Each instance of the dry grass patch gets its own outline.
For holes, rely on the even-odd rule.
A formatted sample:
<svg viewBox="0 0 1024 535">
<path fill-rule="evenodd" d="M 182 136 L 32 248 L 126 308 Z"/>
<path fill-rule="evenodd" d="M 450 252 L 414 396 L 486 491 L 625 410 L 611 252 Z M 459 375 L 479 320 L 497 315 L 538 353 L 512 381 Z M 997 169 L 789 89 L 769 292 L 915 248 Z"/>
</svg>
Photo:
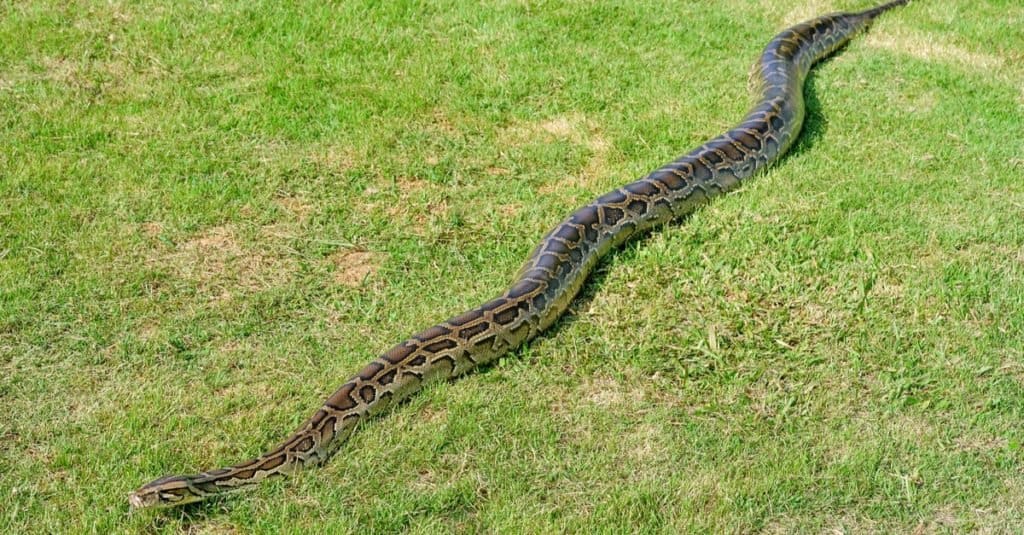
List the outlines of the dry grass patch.
<svg viewBox="0 0 1024 535">
<path fill-rule="evenodd" d="M 316 167 L 334 174 L 341 174 L 353 168 L 359 160 L 359 156 L 350 148 L 336 145 L 321 145 L 305 151 L 305 158 L 318 166 Z"/>
<path fill-rule="evenodd" d="M 548 142 L 553 139 L 563 140 L 586 148 L 591 155 L 585 165 L 567 179 L 559 179 L 540 188 L 541 193 L 557 193 L 567 186 L 588 189 L 596 186 L 600 179 L 608 175 L 608 158 L 612 145 L 603 134 L 599 126 L 580 114 L 569 114 L 540 121 L 515 124 L 505 129 L 501 134 L 502 144 L 523 145 Z M 508 170 L 496 169 L 492 174 L 505 174 Z"/>
<path fill-rule="evenodd" d="M 295 261 L 289 257 L 272 256 L 256 250 L 254 246 L 243 245 L 234 226 L 224 225 L 210 228 L 179 244 L 169 253 L 150 259 L 150 264 L 162 267 L 170 267 L 176 275 L 222 300 L 231 298 L 232 294 L 239 290 L 260 291 L 283 284 L 288 281 L 296 268 Z"/>
<path fill-rule="evenodd" d="M 542 130 L 556 137 L 567 138 L 574 134 L 575 128 L 569 118 L 562 116 L 541 122 L 538 126 L 540 130 Z"/>
<path fill-rule="evenodd" d="M 350 287 L 359 287 L 379 270 L 383 258 L 381 254 L 367 251 L 353 251 L 349 250 L 336 252 L 330 258 L 336 269 L 334 279 L 337 283 Z"/>
<path fill-rule="evenodd" d="M 898 54 L 905 54 L 924 61 L 951 64 L 973 71 L 988 73 L 1003 67 L 1005 62 L 1001 57 L 985 53 L 969 51 L 951 43 L 947 39 L 931 34 L 915 32 L 900 27 L 890 28 L 885 32 L 870 32 L 863 41 L 865 46 L 886 50 Z"/>
<path fill-rule="evenodd" d="M 595 377 L 580 387 L 578 393 L 579 399 L 584 400 L 590 404 L 605 409 L 625 409 L 643 403 L 646 397 L 646 391 L 635 384 L 624 383 L 609 377 Z"/>
<path fill-rule="evenodd" d="M 395 180 L 395 193 L 382 195 L 379 200 L 361 205 L 368 212 L 379 210 L 381 204 L 385 204 L 384 211 L 390 219 L 404 226 L 409 233 L 419 236 L 426 236 L 430 227 L 438 221 L 446 218 L 450 211 L 450 206 L 440 187 L 420 178 L 403 176 Z M 381 192 L 375 188 L 366 188 L 364 195 L 373 197 Z"/>
<path fill-rule="evenodd" d="M 506 176 L 510 174 L 510 170 L 500 167 L 492 167 L 485 168 L 485 172 L 489 175 L 494 176 Z"/>
<path fill-rule="evenodd" d="M 659 463 L 652 466 L 666 466 L 662 463 L 670 459 L 669 449 L 666 445 L 664 427 L 650 423 L 645 423 L 638 426 L 623 437 L 627 448 L 626 454 L 629 460 L 649 466 L 651 462 Z M 645 477 L 652 475 L 648 473 Z"/>
<path fill-rule="evenodd" d="M 522 209 L 522 205 L 515 203 L 508 204 L 498 205 L 498 212 L 505 216 L 513 216 L 519 213 Z"/>
<path fill-rule="evenodd" d="M 993 436 L 986 436 L 966 435 L 956 438 L 953 442 L 957 451 L 968 452 L 987 453 L 1007 449 L 1009 442 L 1005 437 Z"/>
<path fill-rule="evenodd" d="M 312 210 L 312 205 L 300 197 L 287 196 L 285 197 L 278 197 L 274 199 L 274 204 L 282 210 L 289 214 L 299 221 L 304 221 Z"/>
<path fill-rule="evenodd" d="M 825 14 L 837 11 L 834 3 L 828 0 L 810 0 L 799 4 L 796 8 L 787 11 L 781 18 L 780 27 L 789 27 Z M 761 10 L 773 14 L 778 18 L 782 8 L 778 2 L 770 1 L 760 3 Z"/>
<path fill-rule="evenodd" d="M 158 222 L 147 222 L 140 225 L 140 229 L 143 234 L 150 238 L 155 238 L 162 233 L 164 228 L 162 224 Z"/>
</svg>

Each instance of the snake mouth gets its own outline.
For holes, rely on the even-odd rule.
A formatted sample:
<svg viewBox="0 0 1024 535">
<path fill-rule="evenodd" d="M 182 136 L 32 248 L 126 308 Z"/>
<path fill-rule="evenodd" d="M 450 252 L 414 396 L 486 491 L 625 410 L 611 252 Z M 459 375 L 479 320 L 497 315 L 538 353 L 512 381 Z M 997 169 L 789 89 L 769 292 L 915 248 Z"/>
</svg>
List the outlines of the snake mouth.
<svg viewBox="0 0 1024 535">
<path fill-rule="evenodd" d="M 128 500 L 130 505 L 133 509 L 140 509 L 152 506 L 157 502 L 151 498 L 147 500 L 147 496 L 140 495 L 139 493 L 133 492 L 128 496 Z"/>
</svg>

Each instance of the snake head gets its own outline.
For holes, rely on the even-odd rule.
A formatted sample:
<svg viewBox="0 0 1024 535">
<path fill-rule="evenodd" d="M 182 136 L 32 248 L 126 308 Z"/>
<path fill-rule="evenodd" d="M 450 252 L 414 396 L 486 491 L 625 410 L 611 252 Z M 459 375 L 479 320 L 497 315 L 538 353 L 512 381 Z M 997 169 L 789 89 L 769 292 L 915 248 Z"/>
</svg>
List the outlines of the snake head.
<svg viewBox="0 0 1024 535">
<path fill-rule="evenodd" d="M 177 506 L 201 500 L 202 497 L 192 486 L 187 478 L 182 476 L 169 476 L 151 482 L 139 488 L 130 494 L 128 498 L 132 507 L 136 509 Z"/>
</svg>

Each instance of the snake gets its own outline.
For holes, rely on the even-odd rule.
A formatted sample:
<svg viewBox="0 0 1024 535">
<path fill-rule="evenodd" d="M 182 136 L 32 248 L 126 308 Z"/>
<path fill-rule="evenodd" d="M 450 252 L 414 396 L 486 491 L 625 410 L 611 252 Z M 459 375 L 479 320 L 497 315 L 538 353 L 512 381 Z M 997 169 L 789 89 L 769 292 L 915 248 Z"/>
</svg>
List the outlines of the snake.
<svg viewBox="0 0 1024 535">
<path fill-rule="evenodd" d="M 813 64 L 832 54 L 869 26 L 881 14 L 910 0 L 895 0 L 861 12 L 828 14 L 787 28 L 768 42 L 750 74 L 760 98 L 738 125 L 637 180 L 609 192 L 571 213 L 541 239 L 509 286 L 499 297 L 411 336 L 372 360 L 327 398 L 316 412 L 278 446 L 255 458 L 235 465 L 194 474 L 162 477 L 140 487 L 128 496 L 132 508 L 169 507 L 195 502 L 253 486 L 263 481 L 327 462 L 359 425 L 432 382 L 454 378 L 488 363 L 531 340 L 553 324 L 569 306 L 600 259 L 632 237 L 690 214 L 713 198 L 731 190 L 759 170 L 779 159 L 796 140 L 806 115 L 802 86 Z"/>
</svg>

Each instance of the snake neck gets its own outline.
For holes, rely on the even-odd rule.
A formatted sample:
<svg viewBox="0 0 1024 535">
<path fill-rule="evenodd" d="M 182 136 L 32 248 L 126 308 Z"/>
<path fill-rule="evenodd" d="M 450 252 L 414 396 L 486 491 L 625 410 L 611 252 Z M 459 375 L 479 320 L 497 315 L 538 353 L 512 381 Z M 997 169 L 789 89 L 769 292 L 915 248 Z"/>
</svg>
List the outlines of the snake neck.
<svg viewBox="0 0 1024 535">
<path fill-rule="evenodd" d="M 907 1 L 899 0 L 860 13 L 827 15 L 787 29 L 773 38 L 761 54 L 753 72 L 760 98 L 739 125 L 638 180 L 609 192 L 571 214 L 545 236 L 516 276 L 510 288 L 495 299 L 410 337 L 371 362 L 329 397 L 312 417 L 276 448 L 259 457 L 230 467 L 191 475 L 165 477 L 144 485 L 129 497 L 133 507 L 180 505 L 247 486 L 328 460 L 361 421 L 384 410 L 430 382 L 457 376 L 488 362 L 537 335 L 561 316 L 603 254 L 640 232 L 688 214 L 710 198 L 733 189 L 759 169 L 778 159 L 794 142 L 804 120 L 803 83 L 812 65 L 841 47 L 881 13 Z"/>
</svg>

